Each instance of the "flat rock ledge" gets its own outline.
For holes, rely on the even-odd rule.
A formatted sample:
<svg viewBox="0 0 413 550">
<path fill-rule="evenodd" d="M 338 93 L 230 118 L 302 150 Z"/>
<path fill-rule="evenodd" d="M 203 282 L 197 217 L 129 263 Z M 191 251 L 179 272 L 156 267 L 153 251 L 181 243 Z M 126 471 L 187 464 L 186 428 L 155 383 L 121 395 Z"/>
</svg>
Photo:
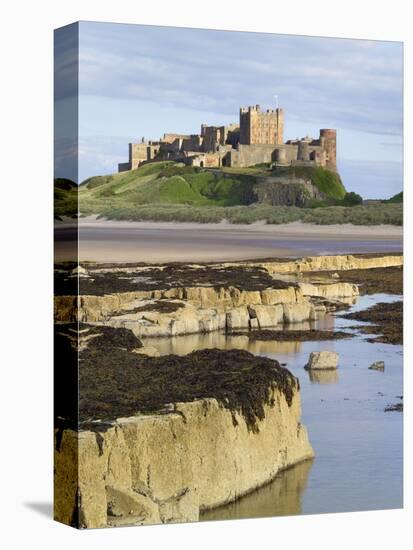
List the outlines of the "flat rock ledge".
<svg viewBox="0 0 413 550">
<path fill-rule="evenodd" d="M 302 283 L 298 285 L 279 289 L 268 289 L 252 291 L 243 290 L 233 287 L 224 288 L 204 287 L 188 287 L 163 290 L 126 292 L 99 296 L 86 295 L 78 298 L 71 296 L 57 296 L 55 300 L 55 319 L 60 322 L 76 322 L 104 324 L 109 326 L 130 328 L 138 337 L 161 337 L 226 330 L 265 328 L 314 320 L 325 315 L 327 308 L 320 300 L 337 300 L 342 301 L 356 299 L 359 293 L 357 285 L 346 283 L 339 283 L 315 285 Z"/>
<path fill-rule="evenodd" d="M 80 297 L 72 294 L 78 291 L 76 276 L 70 276 L 63 270 L 57 270 L 58 291 L 55 300 L 55 318 L 57 322 L 78 322 L 104 324 L 109 326 L 130 328 L 139 337 L 160 337 L 209 332 L 218 330 L 259 329 L 314 320 L 323 316 L 326 312 L 355 302 L 359 294 L 358 284 L 343 281 L 313 282 L 302 280 L 302 274 L 314 272 L 332 271 L 336 274 L 353 270 L 396 267 L 403 266 L 403 255 L 338 255 L 310 257 L 288 261 L 206 264 L 190 264 L 185 266 L 168 264 L 152 265 L 91 265 L 79 273 Z"/>
<path fill-rule="evenodd" d="M 82 528 L 197 521 L 201 511 L 228 503 L 272 480 L 280 471 L 314 456 L 305 427 L 300 424 L 301 408 L 298 386 L 289 405 L 283 392 L 272 388 L 270 403 L 264 406 L 264 418 L 258 421 L 256 432 L 249 429 L 244 416 L 227 410 L 215 399 L 203 399 L 191 402 L 174 404 L 173 411 L 167 414 L 150 414 L 118 419 L 109 429 L 77 432 L 67 428 L 60 434 L 58 447 L 55 451 L 55 520 Z"/>
</svg>

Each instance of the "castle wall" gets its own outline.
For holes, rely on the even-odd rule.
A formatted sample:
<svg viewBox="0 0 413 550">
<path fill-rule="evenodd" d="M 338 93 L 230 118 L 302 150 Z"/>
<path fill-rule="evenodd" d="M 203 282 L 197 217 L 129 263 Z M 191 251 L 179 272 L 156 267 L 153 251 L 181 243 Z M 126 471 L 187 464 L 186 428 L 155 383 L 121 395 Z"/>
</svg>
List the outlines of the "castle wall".
<svg viewBox="0 0 413 550">
<path fill-rule="evenodd" d="M 143 162 L 148 160 L 147 143 L 129 143 L 129 159 L 130 169 L 136 169 Z"/>
<path fill-rule="evenodd" d="M 182 150 L 185 151 L 201 151 L 203 147 L 204 138 L 197 134 L 193 134 L 195 135 L 192 135 L 188 138 L 183 140 L 182 143 Z"/>
<path fill-rule="evenodd" d="M 165 133 L 163 136 L 162 141 L 164 142 L 171 143 L 175 141 L 177 139 L 182 139 L 180 140 L 187 139 L 188 139 L 192 136 L 174 133 Z"/>
<path fill-rule="evenodd" d="M 190 164 L 202 167 L 214 167 L 221 166 L 246 167 L 264 163 L 276 163 L 277 165 L 320 166 L 336 171 L 336 129 L 321 129 L 318 140 L 310 137 L 283 142 L 284 118 L 284 110 L 278 109 L 262 111 L 258 105 L 240 109 L 240 123 L 223 126 L 211 126 L 201 124 L 201 134 L 186 135 L 166 132 L 161 140 L 129 144 L 129 162 L 119 164 L 119 171 L 134 169 L 144 162 L 154 160 L 181 160 Z"/>
<path fill-rule="evenodd" d="M 222 165 L 222 161 L 225 154 L 225 150 L 221 152 L 206 153 L 196 154 L 192 156 L 187 159 L 187 163 L 193 166 L 204 167 L 218 167 Z"/>
<path fill-rule="evenodd" d="M 239 143 L 239 128 L 237 124 L 232 124 L 225 126 L 208 126 L 204 124 L 201 127 L 201 135 L 203 139 L 202 146 L 202 150 L 205 152 L 213 152 L 217 151 L 219 147 L 228 144 L 235 146 Z"/>
<path fill-rule="evenodd" d="M 226 141 L 226 144 L 228 144 L 235 148 L 239 144 L 240 140 L 240 129 L 241 128 L 237 127 L 236 128 L 228 130 Z"/>
<path fill-rule="evenodd" d="M 143 142 L 139 143 L 129 143 L 129 162 L 119 165 L 119 171 L 123 171 L 138 168 L 142 163 L 150 160 L 154 160 L 158 155 L 160 151 L 161 145 L 159 142 L 152 143 Z"/>
<path fill-rule="evenodd" d="M 219 144 L 225 143 L 225 132 L 224 127 L 204 126 L 203 150 L 206 152 L 212 151 L 216 151 Z"/>
<path fill-rule="evenodd" d="M 297 153 L 298 147 L 295 145 L 288 145 L 284 144 L 275 146 L 274 144 L 262 145 L 244 145 L 240 144 L 237 150 L 231 150 L 225 158 L 227 159 L 226 166 L 243 167 L 252 166 L 256 164 L 278 162 L 288 164 L 297 159 Z"/>
<path fill-rule="evenodd" d="M 148 160 L 152 160 L 155 159 L 160 151 L 160 143 L 154 143 L 156 144 L 150 143 L 147 147 L 147 158 Z"/>
<path fill-rule="evenodd" d="M 119 163 L 118 166 L 118 172 L 122 172 L 127 171 L 131 169 L 130 167 L 130 163 L 128 162 L 124 162 L 126 163 Z"/>
</svg>

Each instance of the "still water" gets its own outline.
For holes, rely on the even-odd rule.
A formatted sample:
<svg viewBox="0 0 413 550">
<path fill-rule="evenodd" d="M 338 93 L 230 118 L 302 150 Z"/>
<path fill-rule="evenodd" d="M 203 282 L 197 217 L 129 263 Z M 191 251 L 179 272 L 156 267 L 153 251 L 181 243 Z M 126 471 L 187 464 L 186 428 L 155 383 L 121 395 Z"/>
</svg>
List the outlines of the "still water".
<svg viewBox="0 0 413 550">
<path fill-rule="evenodd" d="M 203 513 L 201 519 L 206 520 L 354 511 L 402 507 L 403 432 L 403 415 L 398 412 L 383 412 L 386 405 L 400 402 L 397 396 L 403 395 L 402 346 L 369 343 L 365 334 L 344 340 L 313 342 L 251 342 L 245 337 L 231 337 L 218 332 L 205 335 L 194 335 L 146 341 L 147 345 L 154 345 L 163 353 L 188 353 L 193 350 L 209 347 L 247 349 L 253 353 L 273 358 L 286 365 L 300 380 L 303 415 L 302 422 L 306 426 L 316 455 L 315 459 L 298 465 L 280 474 L 274 481 L 231 504 Z M 313 373 L 304 370 L 310 351 L 329 350 L 338 352 L 340 357 L 338 370 Z M 301 328 L 336 329 L 357 333 L 352 327 L 362 323 L 343 319 L 338 316 L 329 315 L 313 324 L 294 325 L 293 329 Z M 401 299 L 397 297 L 377 294 L 360 298 L 350 311 L 364 309 L 376 303 Z M 385 372 L 380 372 L 367 369 L 376 360 L 385 360 Z"/>
</svg>

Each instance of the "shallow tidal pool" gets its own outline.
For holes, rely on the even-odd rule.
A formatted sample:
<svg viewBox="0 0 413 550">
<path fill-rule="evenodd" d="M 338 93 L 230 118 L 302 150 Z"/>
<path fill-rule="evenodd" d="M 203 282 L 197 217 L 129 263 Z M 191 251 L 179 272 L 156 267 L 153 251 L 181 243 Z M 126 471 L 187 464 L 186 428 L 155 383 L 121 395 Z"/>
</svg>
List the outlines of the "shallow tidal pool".
<svg viewBox="0 0 413 550">
<path fill-rule="evenodd" d="M 403 506 L 403 414 L 399 412 L 384 412 L 386 406 L 400 402 L 403 391 L 403 367 L 402 346 L 367 342 L 368 334 L 358 334 L 354 327 L 365 323 L 340 318 L 339 312 L 310 324 L 292 325 L 291 330 L 311 328 L 348 331 L 356 334 L 355 338 L 331 341 L 287 342 L 250 341 L 244 337 L 233 337 L 217 332 L 204 335 L 191 335 L 165 339 L 146 339 L 144 344 L 156 346 L 163 353 L 185 354 L 197 349 L 216 347 L 222 349 L 239 348 L 276 359 L 300 379 L 302 407 L 302 423 L 306 426 L 316 455 L 314 459 L 295 466 L 279 474 L 274 481 L 231 504 L 202 513 L 201 520 L 211 520 L 284 515 L 342 512 L 365 510 L 399 508 Z M 313 373 L 304 370 L 310 351 L 335 350 L 340 356 L 338 370 Z M 349 311 L 361 310 L 380 302 L 400 300 L 399 296 L 377 294 L 370 296 L 362 296 Z M 373 362 L 380 360 L 385 362 L 384 372 L 367 369 Z"/>
</svg>

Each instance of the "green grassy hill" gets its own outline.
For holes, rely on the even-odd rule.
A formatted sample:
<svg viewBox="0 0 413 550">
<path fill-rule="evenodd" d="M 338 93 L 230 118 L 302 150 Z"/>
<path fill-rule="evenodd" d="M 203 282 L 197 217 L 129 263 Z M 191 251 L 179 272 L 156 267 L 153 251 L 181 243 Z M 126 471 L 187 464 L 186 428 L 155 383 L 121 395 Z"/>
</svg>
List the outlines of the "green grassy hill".
<svg viewBox="0 0 413 550">
<path fill-rule="evenodd" d="M 338 175 L 322 168 L 284 168 L 271 172 L 268 166 L 262 165 L 245 168 L 200 169 L 173 162 L 161 162 L 144 165 L 138 169 L 111 175 L 94 177 L 85 181 L 78 187 L 72 182 L 60 179 L 55 181 L 55 213 L 56 217 L 76 215 L 78 203 L 81 215 L 96 214 L 110 219 L 143 221 L 148 220 L 212 223 L 226 220 L 230 222 L 247 224 L 263 220 L 271 224 L 287 223 L 300 220 L 306 223 L 326 224 L 349 223 L 360 225 L 391 224 L 402 225 L 403 205 L 397 202 L 401 198 L 395 197 L 388 202 L 371 205 L 348 206 L 345 202 L 346 191 Z M 273 206 L 257 203 L 256 190 L 257 176 L 278 175 L 309 178 L 327 197 L 325 201 L 318 201 L 323 208 L 299 208 L 291 206 Z"/>
<path fill-rule="evenodd" d="M 198 206 L 214 205 L 219 206 L 229 206 L 241 204 L 250 204 L 254 199 L 252 189 L 255 179 L 242 175 L 226 178 L 222 172 L 206 171 L 172 162 L 160 162 L 145 165 L 137 169 L 108 176 L 98 176 L 85 181 L 80 187 L 79 194 L 80 210 L 85 213 L 105 210 L 109 207 L 118 206 L 125 204 L 131 205 L 158 204 L 184 204 Z"/>
<path fill-rule="evenodd" d="M 177 204 L 195 206 L 218 206 L 223 207 L 247 205 L 257 202 L 255 190 L 257 176 L 269 175 L 270 173 L 266 167 L 201 169 L 170 161 L 147 164 L 137 169 L 112 175 L 94 177 L 83 182 L 79 188 L 79 208 L 82 214 L 104 214 L 123 207 L 156 204 L 170 205 Z M 330 199 L 342 199 L 346 192 L 339 175 L 322 168 L 304 168 L 289 168 L 277 170 L 276 175 L 291 175 L 310 178 L 314 185 Z"/>
<path fill-rule="evenodd" d="M 70 180 L 62 178 L 56 178 L 54 181 L 54 214 L 57 219 L 62 216 L 73 216 L 77 214 L 78 208 L 78 186 Z"/>
<path fill-rule="evenodd" d="M 387 199 L 386 201 L 382 201 L 384 202 L 397 204 L 398 203 L 403 203 L 403 191 L 400 192 L 389 199 Z"/>
</svg>

